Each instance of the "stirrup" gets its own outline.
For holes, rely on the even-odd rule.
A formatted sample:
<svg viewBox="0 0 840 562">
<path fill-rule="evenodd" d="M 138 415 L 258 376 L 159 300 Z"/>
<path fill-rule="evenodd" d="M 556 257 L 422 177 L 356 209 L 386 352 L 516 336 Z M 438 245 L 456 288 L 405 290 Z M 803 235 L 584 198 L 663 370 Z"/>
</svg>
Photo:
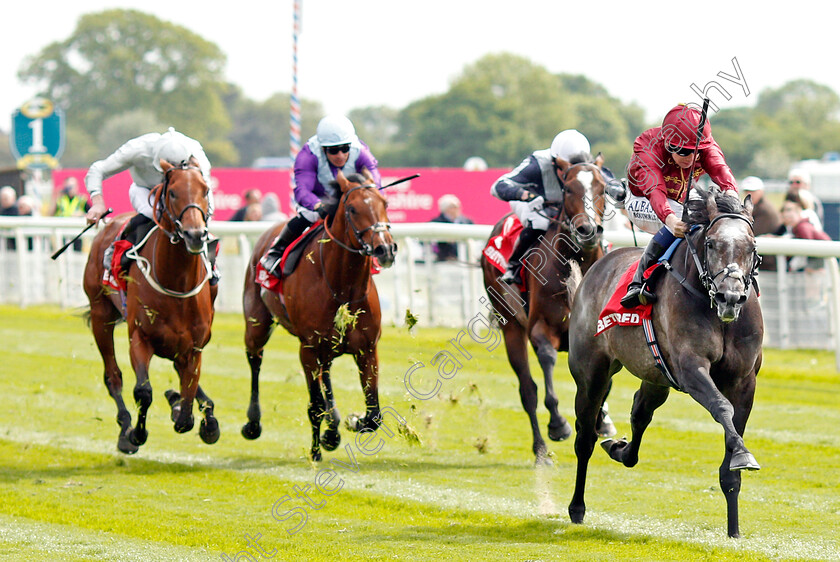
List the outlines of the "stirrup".
<svg viewBox="0 0 840 562">
<path fill-rule="evenodd" d="M 501 281 L 509 285 L 520 285 L 522 282 L 521 276 L 519 274 L 521 266 L 519 267 L 507 268 L 505 272 L 500 278 Z"/>
</svg>

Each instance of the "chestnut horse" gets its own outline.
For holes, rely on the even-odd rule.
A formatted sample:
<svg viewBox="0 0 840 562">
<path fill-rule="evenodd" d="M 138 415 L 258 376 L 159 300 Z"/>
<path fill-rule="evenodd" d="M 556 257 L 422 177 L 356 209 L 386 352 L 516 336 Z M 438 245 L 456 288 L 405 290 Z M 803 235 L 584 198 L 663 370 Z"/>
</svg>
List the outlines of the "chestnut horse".
<svg viewBox="0 0 840 562">
<path fill-rule="evenodd" d="M 530 373 L 527 344 L 529 340 L 537 356 L 545 380 L 545 405 L 550 415 L 548 434 L 550 439 L 558 441 L 568 438 L 572 432 L 571 424 L 558 412 L 558 400 L 553 385 L 553 374 L 558 351 L 568 351 L 568 330 L 571 295 L 567 292 L 565 283 L 571 272 L 570 262 L 576 262 L 584 272 L 604 254 L 602 240 L 605 203 L 604 198 L 605 181 L 601 171 L 603 160 L 600 156 L 593 163 L 581 162 L 573 164 L 563 161 L 558 162 L 562 173 L 563 195 L 561 201 L 546 203 L 546 210 L 555 208 L 559 215 L 551 223 L 546 233 L 522 261 L 526 292 L 520 296 L 518 290 L 498 280 L 502 273 L 482 254 L 481 260 L 485 286 L 502 325 L 508 359 L 518 378 L 521 401 L 530 421 L 533 438 L 533 450 L 538 464 L 549 464 L 547 448 L 540 431 L 537 418 L 537 387 Z M 506 215 L 492 230 L 491 239 L 502 231 L 504 223 L 511 215 Z M 603 431 L 609 435 L 614 429 L 604 426 Z"/>
<path fill-rule="evenodd" d="M 252 383 L 248 419 L 241 432 L 246 439 L 256 439 L 261 434 L 259 394 L 259 376 L 264 350 L 276 322 L 300 340 L 299 355 L 309 393 L 308 415 L 312 430 L 311 459 L 321 460 L 321 443 L 327 451 L 334 451 L 340 443 L 339 425 L 340 417 L 334 401 L 330 373 L 331 364 L 336 357 L 351 353 L 359 370 L 367 414 L 346 423 L 352 431 L 378 428 L 380 421 L 377 344 L 381 334 L 381 315 L 378 295 L 371 273 L 374 256 L 384 268 L 393 265 L 397 248 L 391 236 L 385 198 L 373 183 L 360 174 L 350 174 L 346 179 L 340 171 L 332 187 L 340 190 L 340 197 L 332 219 L 327 221 L 324 235 L 309 240 L 295 271 L 283 280 L 282 296 L 255 283 L 256 265 L 284 226 L 281 222 L 261 236 L 256 245 L 246 274 L 243 298 L 246 354 L 251 370 Z M 323 419 L 328 426 L 322 437 L 319 430 Z"/>
<path fill-rule="evenodd" d="M 210 445 L 219 439 L 219 425 L 213 414 L 213 403 L 199 385 L 202 350 L 210 340 L 217 288 L 207 283 L 211 275 L 208 257 L 208 187 L 194 161 L 177 166 L 161 161 L 165 180 L 153 190 L 159 217 L 127 273 L 127 286 L 124 295 L 103 285 L 103 254 L 132 215 L 124 214 L 109 222 L 94 240 L 85 270 L 83 285 L 90 302 L 89 320 L 97 346 L 104 362 L 104 382 L 118 409 L 117 420 L 120 427 L 118 450 L 133 455 L 147 440 L 146 415 L 152 401 L 152 389 L 149 377 L 149 364 L 153 355 L 172 360 L 180 379 L 180 393 L 168 389 L 166 396 L 171 406 L 175 432 L 188 432 L 194 426 L 193 401 L 196 397 L 204 417 L 200 426 L 201 439 Z M 136 375 L 134 398 L 139 408 L 136 428 L 131 428 L 131 416 L 122 399 L 122 373 L 117 363 L 114 350 L 114 327 L 122 319 L 127 321 L 131 363 Z"/>
<path fill-rule="evenodd" d="M 601 443 L 611 458 L 629 467 L 636 466 L 641 440 L 655 410 L 666 401 L 671 385 L 689 394 L 724 428 L 725 454 L 719 470 L 719 482 L 727 503 L 728 535 L 739 537 L 738 504 L 742 470 L 759 470 L 759 465 L 744 444 L 743 436 L 754 398 L 756 377 L 762 361 L 763 319 L 754 284 L 758 261 L 752 225 L 752 201 L 748 195 L 743 206 L 736 197 L 694 189 L 702 198 L 689 201 L 689 225 L 702 225 L 676 249 L 670 261 L 672 275 L 664 275 L 657 288 L 658 300 L 653 306 L 653 327 L 669 376 L 658 368 L 646 342 L 643 326 L 615 326 L 595 336 L 599 317 L 623 274 L 639 258 L 640 249 L 618 249 L 594 265 L 579 284 L 573 277 L 570 292 L 578 284 L 571 313 L 569 366 L 576 383 L 576 430 L 577 480 L 569 511 L 572 522 L 582 524 L 585 513 L 584 493 L 587 468 L 596 440 L 595 424 L 598 408 L 609 387 L 611 377 L 623 367 L 643 381 L 634 397 L 631 413 L 632 440 L 608 440 Z"/>
</svg>

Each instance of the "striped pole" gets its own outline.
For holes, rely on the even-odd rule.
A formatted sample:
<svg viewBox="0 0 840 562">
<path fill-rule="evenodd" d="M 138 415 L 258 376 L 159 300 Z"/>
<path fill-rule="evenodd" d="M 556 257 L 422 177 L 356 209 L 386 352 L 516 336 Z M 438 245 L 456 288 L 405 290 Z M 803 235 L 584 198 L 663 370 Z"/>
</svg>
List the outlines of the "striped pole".
<svg viewBox="0 0 840 562">
<path fill-rule="evenodd" d="M 300 33 L 301 21 L 301 8 L 302 0 L 294 0 L 293 35 L 293 79 L 290 100 L 290 156 L 294 160 L 300 150 L 301 144 L 301 124 L 300 105 L 298 97 L 298 38 Z"/>
</svg>

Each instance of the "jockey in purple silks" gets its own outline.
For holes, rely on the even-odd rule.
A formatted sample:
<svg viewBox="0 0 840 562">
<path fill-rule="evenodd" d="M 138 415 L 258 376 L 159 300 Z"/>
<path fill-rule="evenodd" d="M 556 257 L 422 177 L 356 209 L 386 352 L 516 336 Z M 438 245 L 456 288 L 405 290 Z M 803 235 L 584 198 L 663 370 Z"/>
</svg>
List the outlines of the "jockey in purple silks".
<svg viewBox="0 0 840 562">
<path fill-rule="evenodd" d="M 288 221 L 275 243 L 261 260 L 262 267 L 276 277 L 281 277 L 277 267 L 286 248 L 317 220 L 326 217 L 331 211 L 332 206 L 322 201 L 337 196 L 329 185 L 340 169 L 345 176 L 354 173 L 361 173 L 377 186 L 381 188 L 381 180 L 377 161 L 366 144 L 359 139 L 351 122 L 344 115 L 328 115 L 319 122 L 315 135 L 308 140 L 295 159 L 294 168 L 294 198 L 297 215 Z"/>
</svg>

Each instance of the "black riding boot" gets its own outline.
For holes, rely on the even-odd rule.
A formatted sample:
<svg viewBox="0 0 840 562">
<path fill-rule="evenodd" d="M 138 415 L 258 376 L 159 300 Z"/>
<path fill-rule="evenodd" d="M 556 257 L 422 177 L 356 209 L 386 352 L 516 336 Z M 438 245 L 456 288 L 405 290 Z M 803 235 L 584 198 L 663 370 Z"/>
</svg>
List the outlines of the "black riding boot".
<svg viewBox="0 0 840 562">
<path fill-rule="evenodd" d="M 522 266 L 521 261 L 525 254 L 545 231 L 534 229 L 530 227 L 524 227 L 520 234 L 515 247 L 508 261 L 507 269 L 500 279 L 503 283 L 518 285 L 522 283 L 520 272 Z"/>
<path fill-rule="evenodd" d="M 652 239 L 649 243 L 645 251 L 640 260 L 632 281 L 628 285 L 627 293 L 621 300 L 621 305 L 627 308 L 632 308 L 644 304 L 649 304 L 655 302 L 657 297 L 644 285 L 643 278 L 644 272 L 662 256 L 667 248 Z"/>
<path fill-rule="evenodd" d="M 211 274 L 210 285 L 213 286 L 217 285 L 221 277 L 220 272 L 216 265 L 219 240 L 217 237 L 207 242 L 207 255 L 211 268 Z"/>
<path fill-rule="evenodd" d="M 129 220 L 120 237 L 115 240 L 106 250 L 104 256 L 104 264 L 106 268 L 110 268 L 115 248 L 114 244 L 119 240 L 127 240 L 134 246 L 145 237 L 154 225 L 154 221 L 142 214 L 138 213 Z M 122 271 L 126 271 L 130 261 L 123 253 L 122 267 Z"/>
<path fill-rule="evenodd" d="M 303 233 L 312 223 L 302 216 L 298 215 L 288 221 L 274 245 L 268 251 L 261 261 L 262 266 L 269 272 L 276 277 L 280 277 L 280 272 L 275 270 L 280 262 L 283 255 L 287 247 Z"/>
</svg>

